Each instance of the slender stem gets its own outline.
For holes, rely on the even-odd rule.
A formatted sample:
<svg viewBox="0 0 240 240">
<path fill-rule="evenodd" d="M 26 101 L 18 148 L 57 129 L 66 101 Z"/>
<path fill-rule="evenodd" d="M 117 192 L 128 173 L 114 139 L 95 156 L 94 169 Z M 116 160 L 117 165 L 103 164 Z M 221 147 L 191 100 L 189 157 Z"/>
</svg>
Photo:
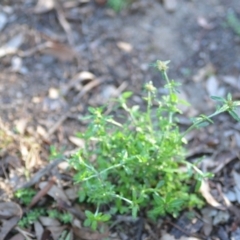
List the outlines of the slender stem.
<svg viewBox="0 0 240 240">
<path fill-rule="evenodd" d="M 128 199 L 125 198 L 117 194 L 111 194 L 111 195 L 124 201 L 130 204 L 131 205 L 134 203 Z"/>
<path fill-rule="evenodd" d="M 169 87 L 169 91 L 170 95 L 169 93 L 170 98 L 170 102 L 171 102 L 171 98 L 173 91 L 173 90 L 170 84 L 170 80 L 169 79 L 166 71 L 162 72 L 163 77 L 167 83 Z M 172 123 L 173 121 L 173 112 L 169 112 L 169 122 Z"/>
<path fill-rule="evenodd" d="M 152 100 L 151 102 L 152 96 L 150 91 L 148 91 L 148 95 L 147 106 L 147 116 L 149 124 L 151 134 L 153 134 L 153 129 L 151 117 L 151 112 Z"/>
<path fill-rule="evenodd" d="M 207 118 L 205 119 L 203 118 L 201 119 L 192 124 L 182 135 L 183 138 L 185 136 L 190 132 L 200 124 L 206 121 L 206 119 L 207 119 L 211 119 L 215 116 L 219 114 L 227 111 L 227 109 L 224 109 L 220 111 L 216 111 L 212 114 L 206 117 Z"/>
<path fill-rule="evenodd" d="M 97 208 L 95 212 L 94 216 L 98 216 L 97 215 L 99 212 L 100 205 L 98 204 L 97 203 Z"/>
<path fill-rule="evenodd" d="M 94 172 L 97 173 L 93 175 L 82 180 L 81 182 L 90 180 L 91 179 L 96 177 L 100 177 L 98 176 L 112 169 L 123 166 L 125 164 L 123 163 L 119 163 L 121 164 L 117 164 L 103 170 L 104 171 L 98 172 L 94 169 Z M 84 165 L 88 167 L 89 169 L 93 170 L 93 169 L 84 163 Z"/>
</svg>

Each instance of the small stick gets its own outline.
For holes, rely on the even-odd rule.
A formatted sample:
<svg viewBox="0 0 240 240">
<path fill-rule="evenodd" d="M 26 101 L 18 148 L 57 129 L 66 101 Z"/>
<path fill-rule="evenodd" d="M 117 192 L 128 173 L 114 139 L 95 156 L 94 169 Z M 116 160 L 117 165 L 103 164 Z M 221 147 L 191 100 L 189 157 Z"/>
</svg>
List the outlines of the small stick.
<svg viewBox="0 0 240 240">
<path fill-rule="evenodd" d="M 71 46 L 74 46 L 74 39 L 71 28 L 70 24 L 68 23 L 64 15 L 64 13 L 63 9 L 61 5 L 58 1 L 59 0 L 55 0 L 55 6 L 57 13 L 59 21 L 59 22 L 63 28 L 66 33 L 68 41 Z"/>
<path fill-rule="evenodd" d="M 39 182 L 42 177 L 48 173 L 55 167 L 62 162 L 66 160 L 64 156 L 63 158 L 57 159 L 53 161 L 42 169 L 41 169 L 36 173 L 35 174 L 31 179 L 31 180 L 25 183 L 19 187 L 17 187 L 17 189 L 15 190 L 23 188 L 28 188 L 32 186 L 38 182 Z"/>
<path fill-rule="evenodd" d="M 28 207 L 28 209 L 32 208 L 43 196 L 45 196 L 52 187 L 56 181 L 56 177 L 52 177 L 48 183 L 34 196 L 31 202 Z"/>
</svg>

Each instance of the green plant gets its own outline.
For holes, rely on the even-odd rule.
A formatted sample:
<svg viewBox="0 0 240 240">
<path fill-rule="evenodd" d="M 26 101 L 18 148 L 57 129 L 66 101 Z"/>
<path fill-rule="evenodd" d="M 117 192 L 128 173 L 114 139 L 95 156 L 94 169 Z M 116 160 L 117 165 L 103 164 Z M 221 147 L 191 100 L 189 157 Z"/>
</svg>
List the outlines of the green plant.
<svg viewBox="0 0 240 240">
<path fill-rule="evenodd" d="M 46 211 L 42 208 L 37 208 L 33 210 L 31 210 L 25 215 L 27 216 L 22 217 L 22 218 L 18 223 L 19 226 L 23 228 L 27 227 L 35 222 L 40 216 L 44 216 L 45 212 Z"/>
<path fill-rule="evenodd" d="M 44 216 L 48 215 L 51 218 L 56 219 L 60 221 L 65 224 L 70 223 L 71 223 L 72 219 L 72 215 L 67 212 L 66 213 L 62 213 L 56 209 L 46 210 L 43 208 L 38 208 L 31 210 L 28 212 L 26 214 L 18 223 L 19 226 L 22 227 L 27 227 L 35 222 L 40 216 Z"/>
<path fill-rule="evenodd" d="M 62 158 L 64 154 L 63 155 L 64 151 L 64 148 L 62 148 L 59 152 L 57 149 L 54 145 L 51 145 L 49 149 L 50 153 L 49 158 L 50 161 L 55 159 L 58 158 Z"/>
<path fill-rule="evenodd" d="M 73 219 L 72 220 L 72 215 L 70 213 L 66 212 L 67 213 L 62 213 L 55 209 L 51 210 L 48 210 L 47 212 L 48 216 L 52 218 L 57 219 L 65 224 L 70 223 Z"/>
<path fill-rule="evenodd" d="M 99 222 L 104 222 L 110 220 L 110 215 L 117 212 L 121 214 L 131 212 L 133 217 L 137 216 L 139 211 L 146 212 L 150 218 L 155 219 L 161 215 L 171 214 L 176 217 L 180 211 L 186 208 L 202 207 L 204 202 L 197 191 L 203 178 L 211 176 L 211 174 L 202 172 L 197 167 L 197 163 L 193 164 L 185 160 L 185 146 L 186 142 L 185 135 L 194 128 L 199 128 L 211 123 L 214 116 L 226 111 L 230 113 L 236 120 L 240 120 L 235 112 L 235 108 L 240 105 L 240 101 L 233 102 L 230 93 L 227 98 L 211 97 L 221 103 L 214 113 L 208 116 L 202 115 L 193 119 L 193 124 L 184 132 L 180 132 L 177 120 L 177 116 L 182 113 L 178 107 L 179 103 L 186 104 L 178 98 L 177 89 L 179 84 L 167 77 L 168 62 L 157 61 L 154 65 L 161 73 L 166 83 L 165 87 L 169 92 L 158 101 L 157 90 L 151 82 L 145 85 L 145 97 L 146 107 L 129 106 L 128 100 L 131 96 L 131 92 L 125 92 L 117 102 L 119 106 L 118 112 L 123 111 L 122 115 L 117 115 L 118 121 L 111 116 L 104 114 L 105 107 L 89 108 L 90 116 L 86 117 L 90 122 L 85 132 L 77 135 L 85 141 L 85 147 L 72 156 L 69 162 L 76 169 L 75 182 L 80 183 L 79 200 L 88 202 L 96 206 L 95 214 L 87 210 L 85 225 L 96 229 Z"/>
<path fill-rule="evenodd" d="M 35 196 L 36 192 L 36 191 L 30 188 L 23 188 L 25 189 L 20 189 L 16 191 L 14 195 L 15 195 L 15 197 L 20 199 L 20 200 L 23 204 L 28 206 L 31 202 L 33 197 Z"/>
<path fill-rule="evenodd" d="M 116 12 L 119 12 L 129 4 L 129 0 L 108 0 L 107 3 L 107 5 L 111 8 Z"/>
<path fill-rule="evenodd" d="M 228 12 L 227 17 L 227 24 L 236 34 L 240 36 L 240 20 L 234 12 L 234 10 L 233 12 L 232 10 Z"/>
</svg>

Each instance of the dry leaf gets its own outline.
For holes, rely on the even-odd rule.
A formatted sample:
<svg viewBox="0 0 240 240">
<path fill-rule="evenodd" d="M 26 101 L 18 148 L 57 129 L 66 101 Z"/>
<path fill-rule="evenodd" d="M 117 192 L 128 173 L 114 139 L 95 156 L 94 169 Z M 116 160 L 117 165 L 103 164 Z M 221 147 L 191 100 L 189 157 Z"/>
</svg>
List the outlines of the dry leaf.
<svg viewBox="0 0 240 240">
<path fill-rule="evenodd" d="M 22 215 L 22 211 L 19 205 L 13 202 L 4 202 L 0 203 L 0 219 L 8 219 L 14 216 L 20 216 Z"/>
<path fill-rule="evenodd" d="M 20 119 L 19 119 L 14 122 L 15 124 L 15 126 L 18 132 L 22 135 L 24 135 L 27 125 L 28 121 L 28 119 L 24 118 Z"/>
<path fill-rule="evenodd" d="M 22 210 L 18 204 L 11 202 L 3 202 L 1 203 L 0 204 L 0 221 L 1 225 L 0 230 L 0 240 L 4 240 L 6 236 L 12 229 L 12 228 L 16 226 L 22 215 Z"/>
<path fill-rule="evenodd" d="M 219 209 L 224 210 L 225 210 L 225 207 L 216 201 L 212 195 L 211 196 L 209 185 L 207 181 L 206 180 L 202 180 L 201 186 L 199 192 L 200 190 L 200 192 L 207 202 L 212 206 Z"/>
<path fill-rule="evenodd" d="M 51 232 L 51 236 L 52 236 L 54 240 L 59 240 L 62 233 L 66 228 L 66 226 L 50 226 L 49 228 L 48 226 L 48 230 Z"/>
<path fill-rule="evenodd" d="M 71 142 L 78 147 L 83 148 L 84 146 L 84 141 L 83 140 L 79 138 L 74 136 L 70 136 L 69 139 L 70 143 Z"/>
<path fill-rule="evenodd" d="M 38 240 L 42 240 L 42 236 L 44 231 L 43 227 L 39 221 L 35 221 L 34 223 L 34 227 L 37 239 Z"/>
<path fill-rule="evenodd" d="M 53 178 L 48 182 L 49 183 L 45 185 L 32 199 L 28 207 L 30 208 L 34 206 L 41 198 L 47 194 L 48 194 L 49 191 L 55 182 L 55 179 Z"/>
<path fill-rule="evenodd" d="M 70 206 L 70 203 L 65 193 L 62 189 L 55 185 L 54 184 L 48 192 L 48 195 L 52 197 L 57 201 L 59 200 L 59 199 L 64 201 L 68 203 Z M 47 182 L 41 182 L 39 185 L 40 189 L 42 189 L 49 183 Z"/>
<path fill-rule="evenodd" d="M 54 226 L 52 227 L 57 227 L 61 225 L 61 224 L 57 219 L 49 218 L 51 217 L 40 216 L 39 219 L 42 225 L 47 227 Z"/>
<path fill-rule="evenodd" d="M 17 224 L 20 219 L 20 216 L 16 217 L 13 217 L 7 220 L 3 220 L 1 221 L 0 236 L 0 240 L 4 240 L 6 236 Z"/>
<path fill-rule="evenodd" d="M 119 41 L 118 43 L 117 41 L 117 45 L 119 49 L 123 50 L 123 51 L 128 53 L 132 51 L 133 48 L 132 45 L 126 42 Z"/>
<path fill-rule="evenodd" d="M 206 18 L 202 17 L 198 17 L 197 21 L 199 25 L 200 26 L 205 29 L 210 30 L 214 28 L 214 25 L 208 22 Z"/>
<path fill-rule="evenodd" d="M 109 232 L 103 233 L 94 232 L 84 228 L 78 229 L 80 228 L 73 227 L 73 231 L 75 236 L 79 237 L 80 239 L 89 240 L 98 240 L 106 238 L 109 236 Z M 75 239 L 77 239 L 76 237 Z"/>
<path fill-rule="evenodd" d="M 82 87 L 82 83 L 85 81 L 92 81 L 97 78 L 96 77 L 96 76 L 90 72 L 86 71 L 82 71 L 82 72 L 76 74 L 69 82 L 69 83 L 62 87 L 61 91 L 64 96 L 73 88 L 74 88 L 79 91 Z M 80 87 L 78 86 L 80 83 Z"/>
<path fill-rule="evenodd" d="M 8 240 L 25 240 L 26 238 L 20 233 L 19 233 L 15 235 L 11 238 Z M 40 238 L 40 240 L 41 240 L 41 239 Z"/>
<path fill-rule="evenodd" d="M 69 188 L 65 190 L 65 194 L 67 195 L 69 200 L 76 200 L 78 197 L 78 193 L 79 189 L 78 188 L 73 186 L 74 187 Z"/>
<path fill-rule="evenodd" d="M 1 58 L 9 54 L 13 54 L 17 52 L 19 48 L 22 44 L 23 43 L 25 38 L 23 33 L 18 33 L 20 34 L 16 35 L 12 38 L 4 45 L 1 47 L 0 48 L 0 58 Z"/>
<path fill-rule="evenodd" d="M 45 13 L 50 11 L 54 9 L 55 5 L 55 4 L 54 0 L 38 0 L 38 1 L 34 9 L 34 13 L 39 14 Z"/>
<path fill-rule="evenodd" d="M 46 137 L 47 139 L 47 131 L 40 125 L 38 125 L 36 130 L 39 135 L 45 139 Z"/>
<path fill-rule="evenodd" d="M 72 48 L 65 44 L 56 42 L 57 41 L 49 41 L 48 43 L 47 41 L 46 47 L 42 49 L 40 49 L 40 52 L 44 54 L 48 54 L 53 56 L 57 58 L 61 61 L 65 62 L 66 61 L 72 61 L 77 58 L 77 56 L 75 52 Z"/>
<path fill-rule="evenodd" d="M 59 89 L 54 88 L 50 88 L 48 91 L 48 94 L 49 98 L 54 99 L 58 99 L 59 97 Z"/>
</svg>

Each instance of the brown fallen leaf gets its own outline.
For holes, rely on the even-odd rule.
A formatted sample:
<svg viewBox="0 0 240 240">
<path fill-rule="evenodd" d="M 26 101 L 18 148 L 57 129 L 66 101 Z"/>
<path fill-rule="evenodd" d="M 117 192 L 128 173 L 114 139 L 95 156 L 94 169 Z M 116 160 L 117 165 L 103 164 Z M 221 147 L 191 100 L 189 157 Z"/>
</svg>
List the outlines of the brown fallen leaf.
<svg viewBox="0 0 240 240">
<path fill-rule="evenodd" d="M 17 216 L 13 217 L 7 220 L 3 220 L 1 221 L 0 236 L 0 240 L 4 240 L 6 236 L 17 224 L 20 219 L 20 216 Z"/>
<path fill-rule="evenodd" d="M 55 182 L 55 178 L 52 178 L 38 193 L 34 196 L 31 202 L 28 207 L 29 208 L 33 207 L 41 198 L 47 194 L 48 194 L 48 192 L 54 184 Z"/>
<path fill-rule="evenodd" d="M 40 215 L 39 220 L 43 226 L 48 227 L 57 227 L 61 226 L 61 223 L 56 219 L 52 219 L 54 218 L 43 216 L 41 216 Z"/>
<path fill-rule="evenodd" d="M 48 41 L 44 48 L 40 49 L 40 52 L 44 54 L 48 54 L 53 56 L 57 58 L 61 61 L 65 62 L 72 61 L 77 58 L 76 52 L 70 47 L 68 45 L 54 41 Z"/>
<path fill-rule="evenodd" d="M 38 240 L 42 240 L 42 236 L 43 236 L 44 229 L 42 225 L 39 221 L 35 221 L 34 223 L 34 227 L 37 239 Z"/>
<path fill-rule="evenodd" d="M 108 237 L 109 235 L 109 233 L 108 232 L 102 233 L 94 232 L 85 228 L 81 228 L 81 229 L 74 227 L 73 226 L 73 230 L 75 237 L 75 239 L 77 239 L 76 237 L 81 238 L 79 239 L 90 240 L 101 240 Z"/>
<path fill-rule="evenodd" d="M 77 137 L 73 136 L 69 136 L 69 141 L 71 142 L 78 147 L 83 148 L 84 146 L 84 141 L 81 139 Z"/>
<path fill-rule="evenodd" d="M 59 200 L 63 200 L 64 201 L 70 205 L 70 200 L 69 202 L 68 198 L 63 190 L 64 189 L 62 189 L 56 185 L 52 185 L 50 189 L 48 190 L 47 194 L 53 198 L 58 202 Z M 39 184 L 39 188 L 41 189 L 44 189 L 48 184 L 48 182 L 42 182 Z"/>
<path fill-rule="evenodd" d="M 20 233 L 19 233 L 15 235 L 8 240 L 25 240 L 25 237 Z"/>
<path fill-rule="evenodd" d="M 65 194 L 69 197 L 67 198 L 71 200 L 76 200 L 78 197 L 78 193 L 79 189 L 75 186 L 71 186 L 71 187 L 65 190 Z"/>
<path fill-rule="evenodd" d="M 207 19 L 203 17 L 199 17 L 198 16 L 197 21 L 199 25 L 200 26 L 205 29 L 210 30 L 214 28 L 214 25 L 210 23 L 209 23 Z"/>
<path fill-rule="evenodd" d="M 199 192 L 200 190 L 200 192 L 207 202 L 208 203 L 212 206 L 218 209 L 222 210 L 226 210 L 226 207 L 225 207 L 221 204 L 216 201 L 210 192 L 210 188 L 207 180 L 202 180 L 201 186 Z"/>
<path fill-rule="evenodd" d="M 59 238 L 64 230 L 66 229 L 66 226 L 50 226 L 49 228 L 48 226 L 48 230 L 51 232 L 51 236 L 52 236 L 54 240 L 58 240 L 61 238 Z"/>
<path fill-rule="evenodd" d="M 66 96 L 70 89 L 75 88 L 75 90 L 81 90 L 76 86 L 80 84 L 81 88 L 82 87 L 82 83 L 86 81 L 91 81 L 95 79 L 96 77 L 95 75 L 90 72 L 86 71 L 82 71 L 82 72 L 77 73 L 66 85 L 62 87 L 61 91 L 62 95 Z"/>
<path fill-rule="evenodd" d="M 133 48 L 131 44 L 126 42 L 119 41 L 118 43 L 117 41 L 117 47 L 121 50 L 128 53 L 132 51 Z"/>
<path fill-rule="evenodd" d="M 0 219 L 8 219 L 14 216 L 20 216 L 22 215 L 22 211 L 19 205 L 13 202 L 4 202 L 0 203 Z"/>
<path fill-rule="evenodd" d="M 50 11 L 54 9 L 55 5 L 55 1 L 53 0 L 38 0 L 38 1 L 35 7 L 34 8 L 33 12 L 36 14 L 42 14 Z"/>
<path fill-rule="evenodd" d="M 22 135 L 24 135 L 28 122 L 28 119 L 24 118 L 20 118 L 22 119 L 19 119 L 14 122 L 15 124 L 15 126 L 18 132 Z"/>
</svg>

